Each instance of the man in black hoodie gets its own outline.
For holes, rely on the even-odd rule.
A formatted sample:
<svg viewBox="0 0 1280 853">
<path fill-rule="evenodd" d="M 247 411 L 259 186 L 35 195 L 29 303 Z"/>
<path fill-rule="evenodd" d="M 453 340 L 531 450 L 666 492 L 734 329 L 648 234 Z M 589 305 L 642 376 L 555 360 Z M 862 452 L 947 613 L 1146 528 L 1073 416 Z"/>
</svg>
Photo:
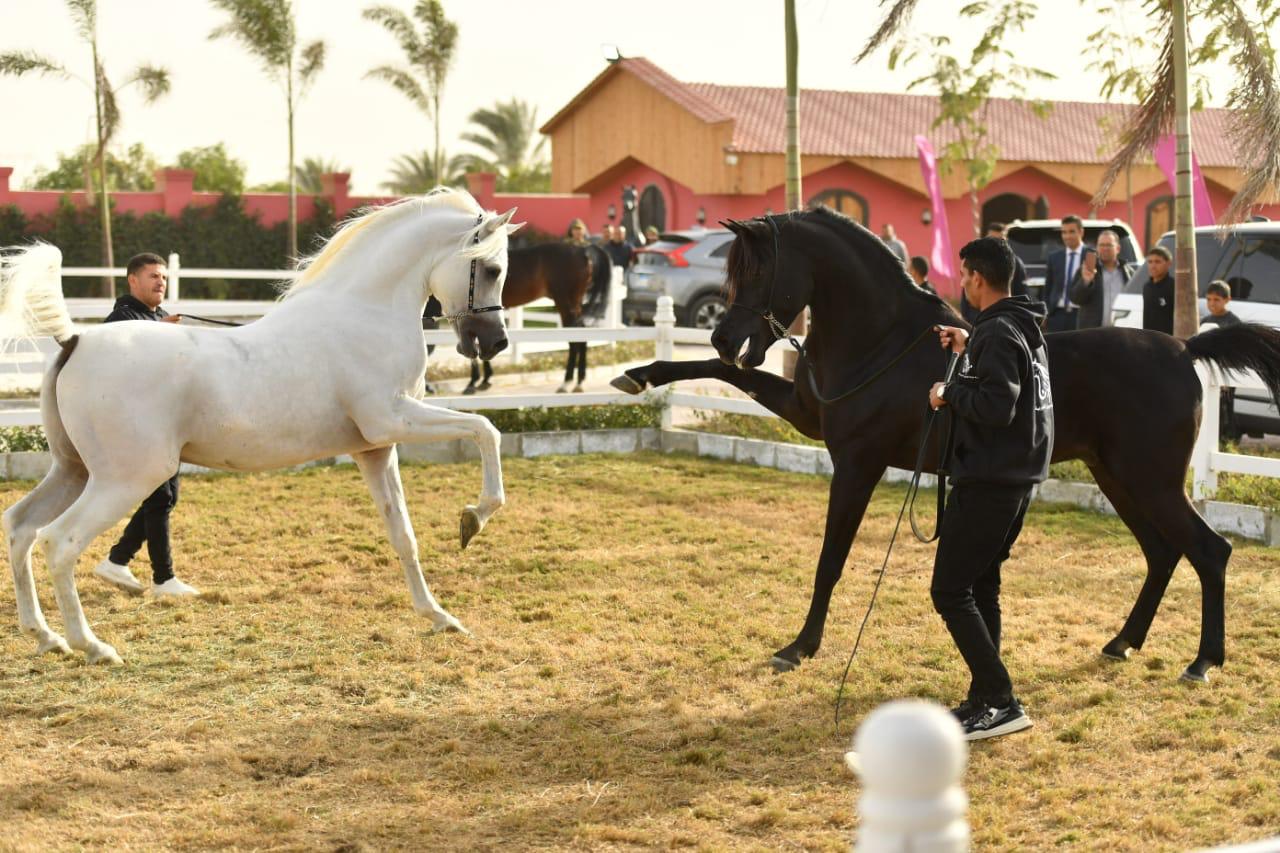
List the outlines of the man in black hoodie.
<svg viewBox="0 0 1280 853">
<path fill-rule="evenodd" d="M 1174 317 L 1174 283 L 1168 272 L 1173 256 L 1167 248 L 1157 245 L 1149 251 L 1146 257 L 1149 279 L 1143 286 L 1143 328 L 1163 332 L 1172 336 Z"/>
<path fill-rule="evenodd" d="M 968 302 L 979 310 L 972 335 L 957 327 L 938 327 L 943 348 L 963 354 L 960 373 L 949 383 L 936 383 L 929 393 L 932 407 L 950 406 L 954 420 L 954 446 L 949 473 L 954 484 L 942 523 L 931 588 L 932 600 L 972 674 L 968 697 L 954 712 L 970 741 L 1028 729 L 1032 723 L 1014 695 L 1010 677 L 1000 657 L 1000 569 L 1021 529 L 1033 486 L 1046 478 L 1053 445 L 1053 408 L 1045 343 L 1039 328 L 1046 312 L 1043 304 L 1009 293 L 1015 259 L 1007 241 L 986 237 L 968 243 L 960 252 L 962 283 Z"/>
</svg>

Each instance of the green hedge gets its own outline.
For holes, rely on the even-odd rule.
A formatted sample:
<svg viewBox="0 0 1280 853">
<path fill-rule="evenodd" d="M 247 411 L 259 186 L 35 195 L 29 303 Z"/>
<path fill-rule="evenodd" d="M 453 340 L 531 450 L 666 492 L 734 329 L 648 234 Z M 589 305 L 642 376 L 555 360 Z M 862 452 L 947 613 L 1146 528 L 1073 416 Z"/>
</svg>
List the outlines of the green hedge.
<svg viewBox="0 0 1280 853">
<path fill-rule="evenodd" d="M 112 211 L 113 255 L 120 266 L 133 255 L 148 250 L 164 256 L 177 251 L 184 267 L 284 270 L 287 266 L 287 222 L 267 226 L 246 211 L 241 197 L 225 195 L 208 207 L 187 207 L 175 219 L 158 212 L 139 215 Z M 77 208 L 63 195 L 55 212 L 29 219 L 15 206 L 0 207 L 0 246 L 12 246 L 40 238 L 62 249 L 65 266 L 98 266 L 101 261 L 100 213 L 97 207 Z M 234 293 L 236 298 L 271 299 L 279 294 L 271 282 L 237 282 L 234 287 L 225 280 L 184 280 L 181 291 L 185 298 L 222 299 Z M 332 233 L 335 221 L 332 208 L 318 199 L 315 216 L 299 223 L 298 243 L 303 252 L 318 247 L 320 240 Z M 71 298 L 97 295 L 98 279 L 77 278 L 64 281 L 64 294 Z M 116 280 L 117 293 L 124 293 L 127 286 L 122 278 Z"/>
</svg>

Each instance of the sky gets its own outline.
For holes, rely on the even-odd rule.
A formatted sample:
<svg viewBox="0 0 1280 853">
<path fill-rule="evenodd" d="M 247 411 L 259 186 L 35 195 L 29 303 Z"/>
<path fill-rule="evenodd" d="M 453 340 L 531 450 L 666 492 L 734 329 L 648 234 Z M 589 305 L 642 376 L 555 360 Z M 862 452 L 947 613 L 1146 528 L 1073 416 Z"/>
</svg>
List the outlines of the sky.
<svg viewBox="0 0 1280 853">
<path fill-rule="evenodd" d="M 786 82 L 782 0 L 650 0 L 638 3 L 597 3 L 551 0 L 443 0 L 446 13 L 460 28 L 457 56 L 443 92 L 441 140 L 448 155 L 474 149 L 458 140 L 473 110 L 515 97 L 535 105 L 540 122 L 550 118 L 607 66 L 603 54 L 610 44 L 626 56 L 644 56 L 682 81 L 781 87 Z M 119 96 L 123 120 L 117 146 L 141 142 L 165 164 L 184 149 L 221 142 L 247 165 L 250 184 L 283 180 L 288 169 L 283 91 L 232 40 L 208 41 L 207 34 L 224 18 L 205 0 L 98 0 L 100 49 L 110 79 L 121 82 L 142 61 L 169 68 L 173 91 L 149 107 L 131 90 Z M 354 194 L 377 194 L 395 156 L 432 147 L 430 121 L 383 82 L 361 79 L 372 66 L 401 61 L 393 38 L 359 13 L 374 0 L 294 0 L 301 42 L 323 37 L 330 44 L 327 66 L 303 102 L 296 117 L 297 158 L 318 157 L 350 169 Z M 38 167 L 53 167 L 57 154 L 93 139 L 92 91 L 77 81 L 0 77 L 0 166 L 14 166 L 13 187 L 23 187 Z M 871 0 L 796 0 L 800 50 L 799 75 L 801 88 L 903 92 L 924 66 L 889 71 L 886 50 L 857 66 L 852 60 L 880 19 Z M 1055 100 L 1099 100 L 1100 75 L 1083 70 L 1089 52 L 1083 38 L 1101 25 L 1095 4 L 1049 3 L 1013 47 L 1020 61 L 1056 74 L 1057 79 L 1037 84 L 1032 95 Z M 62 62 L 87 80 L 91 61 L 60 0 L 0 0 L 0 50 L 33 50 Z M 926 33 L 948 24 L 957 46 L 968 49 L 979 33 L 955 18 L 960 2 L 920 0 L 912 29 Z M 1119 40 L 1140 32 L 1144 22 L 1132 12 L 1112 15 L 1111 24 Z M 1226 76 L 1211 74 L 1216 101 L 1226 94 Z M 409 11 L 412 0 L 380 0 Z"/>
</svg>

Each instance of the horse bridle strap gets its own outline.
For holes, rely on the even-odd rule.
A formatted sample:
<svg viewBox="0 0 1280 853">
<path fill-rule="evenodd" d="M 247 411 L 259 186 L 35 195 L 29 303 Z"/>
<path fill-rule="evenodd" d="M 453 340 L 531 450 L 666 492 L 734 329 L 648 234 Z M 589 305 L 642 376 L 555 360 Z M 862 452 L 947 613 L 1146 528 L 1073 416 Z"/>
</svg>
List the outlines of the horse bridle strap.
<svg viewBox="0 0 1280 853">
<path fill-rule="evenodd" d="M 474 298 L 478 259 L 472 258 L 470 265 L 470 270 L 467 306 L 465 310 L 450 314 L 442 315 L 442 319 L 451 322 L 457 322 L 471 315 L 503 310 L 501 305 L 495 305 L 476 308 L 474 304 Z M 479 227 L 483 220 L 483 212 L 477 215 L 476 230 L 473 240 L 473 245 L 478 245 L 480 238 Z"/>
</svg>

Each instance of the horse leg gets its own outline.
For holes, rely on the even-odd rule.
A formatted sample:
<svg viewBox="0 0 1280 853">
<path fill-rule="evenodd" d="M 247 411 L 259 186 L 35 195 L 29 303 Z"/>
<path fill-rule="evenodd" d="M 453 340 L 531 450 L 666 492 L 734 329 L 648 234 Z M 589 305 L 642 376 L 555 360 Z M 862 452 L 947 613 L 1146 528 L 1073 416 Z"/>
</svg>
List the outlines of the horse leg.
<svg viewBox="0 0 1280 853">
<path fill-rule="evenodd" d="M 71 647 L 85 652 L 89 663 L 121 663 L 120 658 L 113 647 L 97 639 L 85 619 L 74 581 L 74 571 L 77 559 L 94 538 L 109 528 L 151 493 L 166 477 L 162 471 L 153 478 L 142 479 L 138 477 L 102 479 L 91 476 L 84 490 L 66 511 L 38 532 L 37 541 L 45 548 L 46 560 L 53 578 L 55 596 L 63 618 L 68 641 Z"/>
<path fill-rule="evenodd" d="M 3 526 L 9 541 L 9 553 L 14 578 L 19 626 L 22 631 L 37 637 L 37 653 L 49 651 L 70 654 L 70 649 L 63 637 L 50 629 L 43 615 L 35 589 L 31 565 L 31 552 L 39 529 L 65 511 L 81 493 L 87 480 L 87 471 L 77 463 L 55 458 L 53 468 L 34 490 L 3 514 Z"/>
<path fill-rule="evenodd" d="M 805 435 L 815 439 L 823 439 L 817 409 L 806 406 L 796 394 L 794 383 L 766 371 L 756 370 L 744 370 L 715 358 L 695 361 L 658 361 L 626 371 L 611 381 L 612 386 L 630 394 L 639 394 L 649 386 L 656 387 L 682 380 L 705 379 L 717 379 L 743 391 L 770 411 L 789 422 Z"/>
<path fill-rule="evenodd" d="M 820 647 L 832 593 L 840 578 L 853 541 L 871 496 L 885 469 L 885 464 L 871 464 L 847 454 L 841 454 L 836 457 L 828 504 L 824 540 L 817 567 L 811 604 L 802 629 L 794 641 L 774 654 L 771 664 L 776 672 L 785 672 L 795 669 L 805 658 L 812 657 Z"/>
<path fill-rule="evenodd" d="M 1119 633 L 1103 647 L 1101 655 L 1116 660 L 1126 660 L 1131 649 L 1141 649 L 1181 554 L 1144 515 L 1142 504 L 1134 498 L 1119 478 L 1103 465 L 1095 463 L 1090 469 L 1097 483 L 1139 543 L 1147 563 L 1147 573 L 1142 587 L 1130 613 Z"/>
<path fill-rule="evenodd" d="M 493 375 L 492 361 L 482 360 L 483 372 L 483 378 L 476 390 L 482 391 L 489 390 L 491 386 L 491 379 Z"/>
<path fill-rule="evenodd" d="M 564 378 L 560 386 L 556 389 L 556 393 L 565 393 L 571 390 L 571 384 L 578 356 L 577 342 L 570 342 L 567 351 Z"/>
<path fill-rule="evenodd" d="M 461 623 L 440 606 L 428 588 L 420 565 L 416 540 L 403 495 L 396 448 L 393 445 L 352 455 L 387 526 L 390 541 L 400 559 L 415 611 L 431 618 L 434 631 L 451 630 L 468 633 Z"/>
<path fill-rule="evenodd" d="M 387 407 L 367 407 L 353 416 L 357 427 L 371 445 L 382 447 L 401 442 L 422 442 L 469 438 L 475 441 L 481 457 L 483 477 L 481 494 L 477 504 L 464 507 L 460 521 L 460 541 L 463 548 L 482 529 L 489 519 L 505 502 L 500 459 L 500 434 L 487 418 L 471 413 L 440 408 L 400 395 Z"/>
<path fill-rule="evenodd" d="M 470 383 L 465 387 L 461 393 L 465 395 L 474 394 L 480 377 L 479 359 L 472 358 L 470 364 Z"/>
<path fill-rule="evenodd" d="M 575 392 L 582 392 L 587 370 L 587 364 L 588 344 L 585 342 L 578 342 L 570 346 L 576 346 L 578 350 L 577 377 L 577 382 L 572 390 Z"/>
</svg>

